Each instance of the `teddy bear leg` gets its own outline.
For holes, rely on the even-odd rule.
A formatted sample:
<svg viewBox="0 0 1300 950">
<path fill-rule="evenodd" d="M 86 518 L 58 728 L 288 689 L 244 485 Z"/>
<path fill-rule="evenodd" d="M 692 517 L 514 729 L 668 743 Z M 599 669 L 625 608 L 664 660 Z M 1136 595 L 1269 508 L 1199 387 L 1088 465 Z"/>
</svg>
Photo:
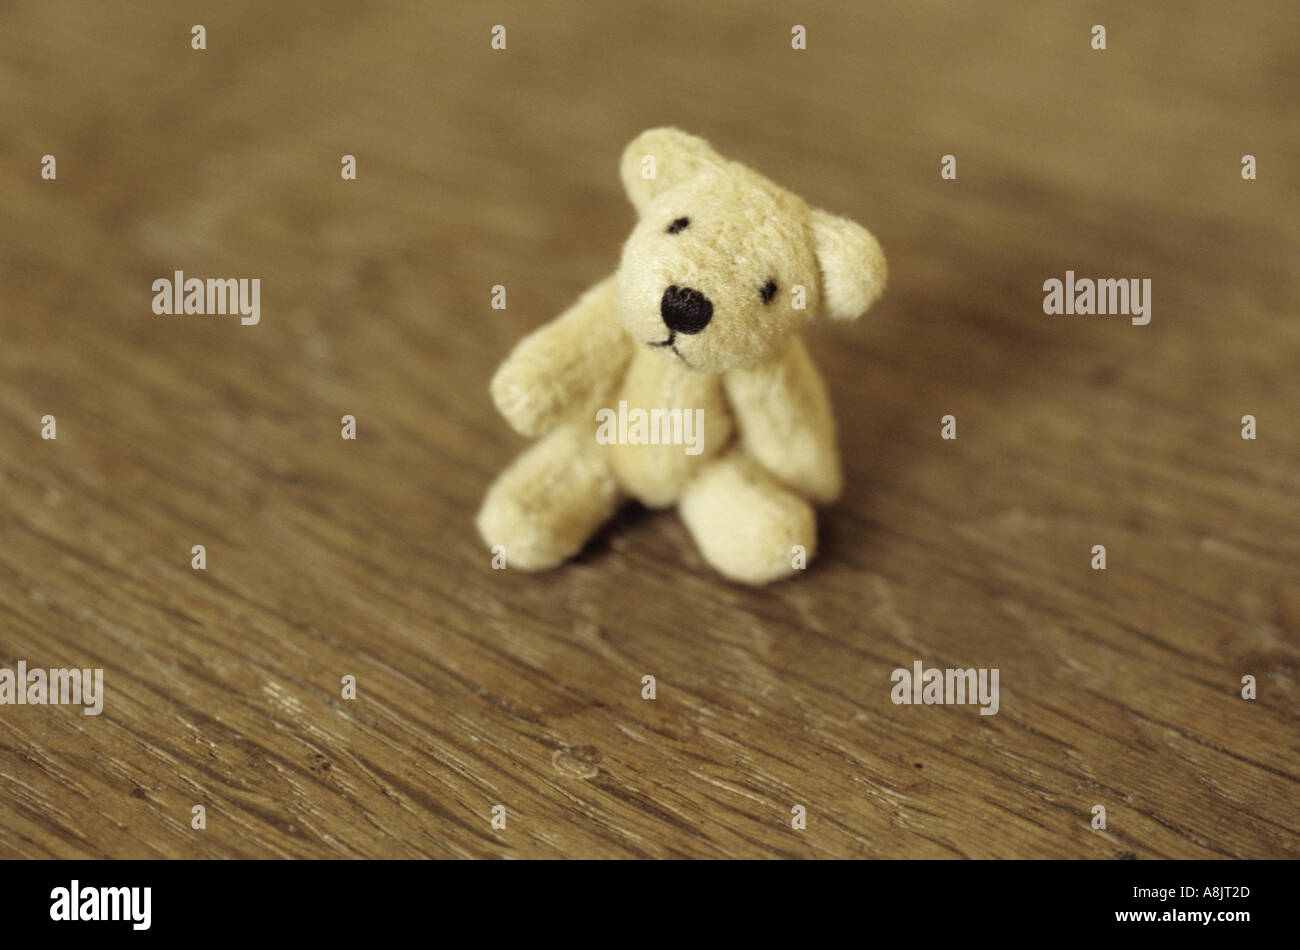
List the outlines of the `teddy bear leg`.
<svg viewBox="0 0 1300 950">
<path fill-rule="evenodd" d="M 783 487 L 740 450 L 734 450 L 702 470 L 685 489 L 679 505 L 682 517 L 705 559 L 725 577 L 748 584 L 763 584 L 794 574 L 796 561 L 801 564 L 816 551 L 816 526 L 814 510 L 807 501 Z"/>
<path fill-rule="evenodd" d="M 556 566 L 579 552 L 594 531 L 615 512 L 623 497 L 605 455 L 588 429 L 567 424 L 549 433 L 520 455 L 498 478 L 490 488 L 476 520 L 481 535 L 490 547 L 503 545 L 507 566 L 530 570 L 542 570 Z"/>
</svg>

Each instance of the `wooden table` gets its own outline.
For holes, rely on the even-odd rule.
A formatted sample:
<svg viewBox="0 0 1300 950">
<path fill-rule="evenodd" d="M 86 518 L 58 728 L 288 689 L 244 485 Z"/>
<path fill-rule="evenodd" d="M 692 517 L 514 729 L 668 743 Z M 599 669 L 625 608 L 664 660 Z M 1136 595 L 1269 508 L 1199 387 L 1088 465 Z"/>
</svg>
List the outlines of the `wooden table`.
<svg viewBox="0 0 1300 950">
<path fill-rule="evenodd" d="M 1298 103 L 1295 4 L 830 4 L 799 13 L 740 4 L 353 4 L 46 4 L 32 0 L 0 10 L 0 653 L 0 666 L 103 667 L 106 701 L 98 718 L 68 706 L 0 706 L 0 855 L 146 857 L 1297 857 L 1300 592 Z M 805 576 L 761 590 L 729 585 L 707 569 L 675 514 L 629 509 L 572 564 L 546 575 L 494 570 L 471 520 L 489 482 L 524 445 L 494 412 L 486 382 L 511 345 L 612 269 L 633 218 L 616 177 L 620 149 L 643 127 L 686 127 L 818 204 L 867 223 L 886 247 L 892 284 L 867 320 L 809 332 L 839 414 L 848 490 L 821 518 L 822 551 Z M 261 279 L 261 319 L 153 315 L 151 282 L 174 272 Z M 1043 313 L 1043 282 L 1066 274 L 1152 280 L 1152 321 Z M 892 703 L 892 670 L 928 666 L 999 669 L 1001 709 Z M 340 177 L 342 155 L 357 156 L 357 180 Z M 1242 180 L 1242 155 L 1256 156 L 1258 180 Z M 508 288 L 508 309 L 491 309 L 492 286 Z M 1091 48 L 1093 24 L 1107 26 L 1107 50 Z M 191 25 L 206 26 L 206 50 L 191 49 Z M 57 179 L 41 179 L 42 155 L 56 156 Z M 942 155 L 956 157 L 957 179 L 940 178 Z M 791 49 L 793 25 L 806 26 L 807 50 Z M 339 437 L 345 413 L 356 417 L 356 441 Z M 506 50 L 490 48 L 495 24 L 507 26 Z"/>
</svg>

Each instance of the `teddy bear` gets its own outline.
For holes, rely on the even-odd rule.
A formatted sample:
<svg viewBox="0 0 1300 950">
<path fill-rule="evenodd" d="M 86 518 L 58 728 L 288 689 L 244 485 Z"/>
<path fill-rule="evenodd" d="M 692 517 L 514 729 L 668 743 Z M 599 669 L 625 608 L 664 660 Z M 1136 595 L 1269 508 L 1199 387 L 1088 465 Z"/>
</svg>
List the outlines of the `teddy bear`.
<svg viewBox="0 0 1300 950">
<path fill-rule="evenodd" d="M 840 320 L 855 320 L 881 296 L 887 275 L 882 249 L 870 232 L 857 223 L 816 208 L 742 164 L 722 158 L 705 140 L 671 127 L 643 132 L 624 149 L 620 177 L 638 220 L 624 246 L 617 271 L 586 291 L 567 311 L 521 340 L 495 373 L 489 390 L 496 407 L 516 431 L 535 440 L 491 485 L 476 519 L 482 538 L 512 566 L 532 571 L 553 568 L 578 553 L 599 527 L 630 499 L 656 510 L 675 506 L 701 554 L 723 577 L 757 586 L 790 576 L 817 550 L 814 505 L 834 501 L 843 487 L 834 420 L 824 382 L 798 335 L 819 313 Z M 654 413 L 662 420 L 699 419 L 693 452 L 669 439 L 597 438 L 597 418 L 616 407 Z"/>
</svg>

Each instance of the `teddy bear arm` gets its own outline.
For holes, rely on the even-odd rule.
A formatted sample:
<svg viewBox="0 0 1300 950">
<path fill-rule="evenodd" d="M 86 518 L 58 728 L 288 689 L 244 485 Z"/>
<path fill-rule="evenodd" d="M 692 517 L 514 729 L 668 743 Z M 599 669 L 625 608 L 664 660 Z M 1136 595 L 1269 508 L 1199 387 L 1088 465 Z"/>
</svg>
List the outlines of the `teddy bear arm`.
<svg viewBox="0 0 1300 950">
<path fill-rule="evenodd" d="M 633 344 L 616 317 L 616 279 L 611 276 L 589 289 L 567 311 L 521 340 L 495 373 L 489 388 L 495 404 L 508 423 L 523 435 L 535 437 L 546 432 L 587 403 L 608 391 L 621 377 L 632 354 Z"/>
<path fill-rule="evenodd" d="M 823 379 L 801 342 L 795 339 L 774 359 L 728 372 L 724 381 L 728 401 L 736 419 L 742 448 L 775 478 L 805 498 L 818 503 L 832 502 L 842 490 L 842 475 L 832 410 Z"/>
</svg>

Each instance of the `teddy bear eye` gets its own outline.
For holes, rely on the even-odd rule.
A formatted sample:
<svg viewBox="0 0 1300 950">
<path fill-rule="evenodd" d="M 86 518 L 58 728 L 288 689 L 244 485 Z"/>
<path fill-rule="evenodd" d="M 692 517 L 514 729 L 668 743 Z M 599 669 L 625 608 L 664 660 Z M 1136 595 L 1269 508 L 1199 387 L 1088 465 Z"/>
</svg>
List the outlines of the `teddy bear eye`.
<svg viewBox="0 0 1300 950">
<path fill-rule="evenodd" d="M 764 304 L 769 304 L 774 297 L 778 289 L 777 285 L 774 281 L 770 280 L 760 289 L 760 295 Z"/>
<path fill-rule="evenodd" d="M 689 218 L 685 217 L 681 217 L 674 220 L 666 229 L 666 233 L 671 234 L 675 234 L 686 228 L 689 224 Z"/>
</svg>

